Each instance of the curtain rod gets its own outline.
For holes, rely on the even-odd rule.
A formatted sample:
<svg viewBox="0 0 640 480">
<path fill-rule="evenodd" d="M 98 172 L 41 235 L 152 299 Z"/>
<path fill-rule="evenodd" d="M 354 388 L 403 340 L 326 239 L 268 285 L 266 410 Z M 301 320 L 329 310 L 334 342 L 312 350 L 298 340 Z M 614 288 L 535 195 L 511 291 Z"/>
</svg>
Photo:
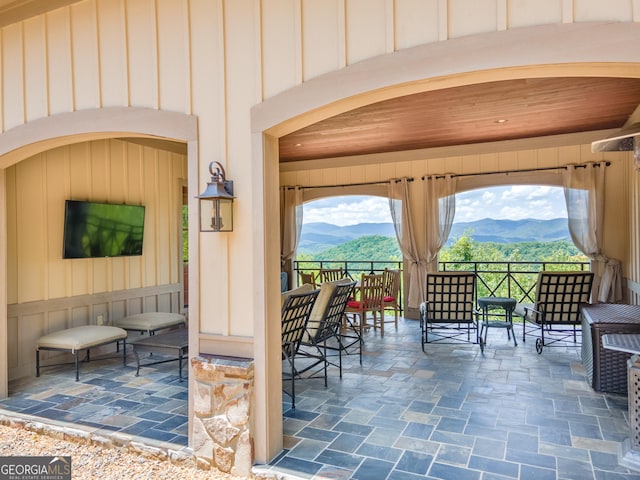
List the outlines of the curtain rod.
<svg viewBox="0 0 640 480">
<path fill-rule="evenodd" d="M 451 177 L 467 177 L 488 175 L 517 173 L 524 173 L 542 171 L 563 170 L 567 170 L 569 166 L 565 165 L 566 166 L 550 167 L 543 167 L 526 169 L 482 172 L 463 174 L 452 174 Z M 426 175 L 421 177 L 422 180 L 433 178 L 444 178 L 446 175 Z M 579 165 L 574 165 L 574 168 L 585 168 L 590 164 L 581 164 Z M 593 167 L 599 167 L 601 163 L 592 163 Z M 603 163 L 606 166 L 610 166 L 611 162 L 607 161 Z"/>
<path fill-rule="evenodd" d="M 385 185 L 393 182 L 397 183 L 401 181 L 401 179 L 394 179 L 386 181 L 364 182 L 348 184 L 326 185 L 322 185 L 302 186 L 299 188 L 306 189 L 328 188 L 343 187 L 361 186 L 372 185 Z M 410 177 L 406 177 L 408 182 L 413 182 L 414 178 Z M 297 187 L 291 186 L 285 187 L 289 189 L 293 189 Z"/>
</svg>

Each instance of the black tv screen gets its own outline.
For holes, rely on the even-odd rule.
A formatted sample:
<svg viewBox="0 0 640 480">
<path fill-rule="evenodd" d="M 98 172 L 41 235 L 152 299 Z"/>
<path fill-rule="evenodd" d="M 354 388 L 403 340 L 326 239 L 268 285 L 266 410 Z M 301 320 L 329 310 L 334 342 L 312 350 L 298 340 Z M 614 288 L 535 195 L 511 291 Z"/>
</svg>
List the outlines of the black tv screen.
<svg viewBox="0 0 640 480">
<path fill-rule="evenodd" d="M 83 201 L 67 200 L 65 207 L 63 250 L 63 258 L 87 258 L 129 256 L 142 255 L 145 211 L 145 206 L 91 202 Z"/>
</svg>

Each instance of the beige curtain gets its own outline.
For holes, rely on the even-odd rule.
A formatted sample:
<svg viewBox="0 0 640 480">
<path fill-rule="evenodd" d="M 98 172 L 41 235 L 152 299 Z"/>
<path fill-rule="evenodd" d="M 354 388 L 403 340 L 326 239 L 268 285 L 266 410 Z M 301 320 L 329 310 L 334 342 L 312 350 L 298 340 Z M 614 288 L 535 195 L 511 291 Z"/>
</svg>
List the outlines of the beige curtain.
<svg viewBox="0 0 640 480">
<path fill-rule="evenodd" d="M 420 301 L 424 295 L 426 274 L 426 262 L 420 258 L 416 242 L 412 219 L 411 204 L 407 178 L 393 180 L 389 183 L 388 192 L 390 210 L 396 235 L 401 252 L 408 263 L 408 278 L 407 307 L 412 308 L 418 308 Z"/>
<path fill-rule="evenodd" d="M 300 187 L 286 187 L 280 187 L 280 227 L 281 249 L 281 266 L 285 267 L 285 264 L 293 258 L 296 252 L 298 243 L 300 237 L 303 219 L 303 197 L 302 199 L 303 189 Z"/>
<path fill-rule="evenodd" d="M 579 166 L 572 165 L 568 166 L 563 175 L 564 192 L 567 209 L 569 230 L 573 241 L 580 251 L 590 258 L 597 268 L 593 268 L 594 274 L 593 299 L 602 302 L 616 302 L 622 300 L 622 270 L 621 261 L 607 258 L 601 251 L 604 204 L 604 186 L 606 162 L 597 162 Z"/>
<path fill-rule="evenodd" d="M 429 265 L 437 259 L 438 254 L 448 239 L 455 216 L 455 196 L 457 183 L 455 177 L 449 174 L 447 175 L 430 177 L 425 180 L 426 244 L 426 252 L 425 259 Z"/>
</svg>

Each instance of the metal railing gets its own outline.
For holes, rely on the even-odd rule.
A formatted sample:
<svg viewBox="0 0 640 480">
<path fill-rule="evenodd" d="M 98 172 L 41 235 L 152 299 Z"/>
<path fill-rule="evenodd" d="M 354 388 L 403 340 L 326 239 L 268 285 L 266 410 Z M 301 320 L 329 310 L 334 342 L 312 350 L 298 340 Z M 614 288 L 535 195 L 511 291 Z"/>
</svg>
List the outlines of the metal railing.
<svg viewBox="0 0 640 480">
<path fill-rule="evenodd" d="M 299 270 L 309 273 L 313 272 L 317 276 L 320 270 L 325 269 L 331 269 L 342 268 L 346 275 L 354 279 L 359 278 L 362 273 L 369 274 L 381 273 L 386 269 L 392 269 L 402 271 L 403 265 L 402 261 L 384 260 L 360 261 L 346 261 L 324 260 L 318 261 L 294 261 L 294 272 L 297 278 Z"/>
<path fill-rule="evenodd" d="M 476 297 L 491 296 L 513 298 L 520 303 L 534 303 L 536 283 L 539 271 L 587 271 L 591 269 L 589 261 L 577 262 L 558 262 L 542 261 L 538 262 L 524 261 L 494 262 L 485 261 L 477 262 L 467 261 L 469 262 L 439 262 L 439 271 L 472 271 L 476 273 L 477 279 Z"/>
<path fill-rule="evenodd" d="M 385 269 L 396 270 L 400 270 L 400 285 L 398 297 L 398 304 L 402 313 L 404 303 L 403 300 L 403 262 L 390 260 L 354 261 L 345 261 L 324 260 L 320 261 L 294 261 L 293 265 L 295 280 L 291 283 L 296 286 L 299 282 L 299 277 L 298 272 L 302 271 L 308 273 L 313 272 L 317 278 L 319 270 L 341 268 L 349 278 L 355 280 L 359 279 L 362 273 L 369 274 L 381 274 Z"/>
<path fill-rule="evenodd" d="M 582 262 L 520 261 L 507 261 L 503 262 L 495 261 L 461 261 L 459 262 L 439 262 L 439 271 L 471 271 L 477 274 L 477 284 L 476 293 L 477 297 L 492 296 L 513 298 L 520 303 L 534 303 L 537 276 L 540 271 L 590 271 L 590 264 L 587 260 Z M 295 261 L 293 266 L 296 279 L 292 284 L 297 285 L 300 271 L 313 272 L 317 275 L 321 269 L 340 268 L 351 278 L 356 279 L 360 277 L 361 273 L 382 273 L 385 268 L 403 270 L 403 263 L 399 261 L 383 260 L 355 261 L 320 260 L 322 261 Z M 400 298 L 402 298 L 403 282 L 401 281 Z"/>
</svg>

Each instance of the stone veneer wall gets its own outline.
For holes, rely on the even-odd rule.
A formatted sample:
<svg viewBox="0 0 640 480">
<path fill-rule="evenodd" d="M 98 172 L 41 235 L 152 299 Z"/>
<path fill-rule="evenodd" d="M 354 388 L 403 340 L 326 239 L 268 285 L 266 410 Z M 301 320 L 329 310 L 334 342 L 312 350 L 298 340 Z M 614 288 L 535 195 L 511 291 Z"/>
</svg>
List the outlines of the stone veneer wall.
<svg viewBox="0 0 640 480">
<path fill-rule="evenodd" d="M 191 358 L 192 371 L 194 375 L 194 415 L 192 427 L 192 448 L 198 467 L 204 469 L 216 468 L 223 472 L 250 478 L 253 460 L 252 411 L 252 400 L 254 385 L 254 360 L 202 355 Z"/>
</svg>

